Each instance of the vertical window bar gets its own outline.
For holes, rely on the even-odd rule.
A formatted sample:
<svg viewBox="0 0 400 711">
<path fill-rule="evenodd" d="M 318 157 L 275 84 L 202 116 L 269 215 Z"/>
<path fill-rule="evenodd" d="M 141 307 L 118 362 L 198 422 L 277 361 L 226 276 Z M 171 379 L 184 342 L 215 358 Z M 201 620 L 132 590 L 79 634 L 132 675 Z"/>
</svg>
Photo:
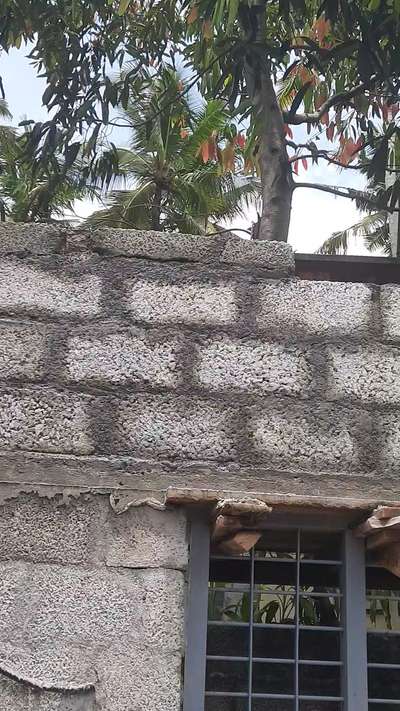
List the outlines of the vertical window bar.
<svg viewBox="0 0 400 711">
<path fill-rule="evenodd" d="M 343 650 L 344 672 L 343 687 L 345 702 L 345 711 L 360 711 L 368 708 L 367 660 L 367 639 L 365 617 L 366 586 L 365 579 L 365 560 L 364 541 L 355 538 L 351 531 L 346 531 L 344 538 L 343 588 L 344 614 Z"/>
<path fill-rule="evenodd" d="M 184 677 L 184 711 L 204 711 L 205 699 L 204 695 L 206 667 L 207 628 L 208 606 L 209 554 L 210 538 L 209 527 L 202 514 L 196 511 L 191 518 L 190 552 L 188 609 L 186 623 L 186 647 Z"/>
<path fill-rule="evenodd" d="M 299 711 L 299 628 L 300 620 L 299 622 L 300 610 L 300 534 L 300 529 L 297 529 L 296 559 L 296 576 L 295 609 L 295 683 L 295 711 Z"/>
<path fill-rule="evenodd" d="M 253 651 L 253 634 L 254 612 L 254 601 L 255 567 L 255 558 L 254 547 L 251 548 L 251 567 L 250 590 L 250 598 L 249 605 L 250 603 L 249 618 L 250 622 L 249 635 L 249 682 L 248 689 L 249 693 L 248 700 L 248 711 L 252 711 L 252 695 Z"/>
</svg>

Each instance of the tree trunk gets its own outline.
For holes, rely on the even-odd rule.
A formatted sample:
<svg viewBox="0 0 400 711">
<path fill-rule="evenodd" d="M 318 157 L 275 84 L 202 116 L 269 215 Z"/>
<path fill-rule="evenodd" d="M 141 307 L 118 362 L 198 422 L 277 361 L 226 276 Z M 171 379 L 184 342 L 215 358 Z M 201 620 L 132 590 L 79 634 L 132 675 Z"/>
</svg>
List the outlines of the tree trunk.
<svg viewBox="0 0 400 711">
<path fill-rule="evenodd" d="M 265 60 L 261 53 L 264 44 L 265 22 L 265 7 L 258 5 L 257 12 L 258 33 L 256 39 L 256 51 L 250 52 L 245 61 L 245 74 L 248 93 L 254 108 L 259 140 L 259 151 L 258 155 L 261 175 L 262 195 L 262 209 L 258 224 L 253 232 L 253 239 L 283 241 L 287 241 L 288 235 L 293 189 L 293 182 L 286 147 L 283 116 L 278 103 L 265 50 Z"/>
<path fill-rule="evenodd" d="M 162 189 L 160 186 L 156 184 L 153 203 L 151 211 L 151 223 L 152 229 L 156 231 L 160 231 L 161 227 L 161 211 Z"/>
</svg>

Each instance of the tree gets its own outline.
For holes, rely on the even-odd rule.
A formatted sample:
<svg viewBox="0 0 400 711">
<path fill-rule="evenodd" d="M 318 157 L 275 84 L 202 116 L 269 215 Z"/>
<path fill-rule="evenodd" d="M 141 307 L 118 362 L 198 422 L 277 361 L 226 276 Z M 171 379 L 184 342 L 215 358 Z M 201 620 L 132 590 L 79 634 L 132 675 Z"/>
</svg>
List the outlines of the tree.
<svg viewBox="0 0 400 711">
<path fill-rule="evenodd" d="M 169 58 L 173 65 L 179 52 L 193 71 L 193 83 L 197 83 L 207 100 L 218 98 L 227 103 L 233 120 L 250 122 L 246 167 L 260 171 L 263 203 L 258 238 L 287 240 L 293 190 L 303 188 L 317 189 L 353 199 L 367 199 L 371 208 L 399 210 L 400 180 L 381 192 L 378 198 L 351 189 L 298 181 L 296 175 L 311 162 L 355 168 L 369 159 L 372 178 L 380 184 L 388 164 L 391 141 L 399 142 L 399 130 L 396 124 L 399 97 L 400 53 L 398 42 L 400 0 L 268 0 L 135 0 L 94 0 L 85 4 L 80 0 L 44 0 L 18 3 L 3 0 L 3 48 L 29 37 L 36 43 L 32 56 L 49 81 L 43 102 L 56 113 L 50 120 L 32 130 L 31 151 L 48 152 L 62 144 L 67 162 L 79 148 L 75 130 L 89 130 L 93 159 L 89 169 L 98 170 L 95 149 L 101 122 L 111 124 L 109 106 L 126 105 L 132 87 L 141 92 L 139 67 L 153 65 L 154 71 Z M 112 82 L 106 72 L 108 64 L 122 63 L 129 56 L 133 62 L 123 81 Z M 168 107 L 164 98 L 152 119 Z M 322 134 L 327 140 L 327 145 L 318 140 Z M 112 172 L 103 165 L 106 178 Z"/>
<path fill-rule="evenodd" d="M 381 251 L 387 256 L 392 256 L 392 249 L 389 228 L 388 212 L 382 211 L 372 213 L 343 231 L 339 231 L 332 234 L 319 248 L 318 253 L 330 255 L 343 254 L 347 254 L 349 246 L 349 239 L 352 237 L 362 237 L 364 245 L 368 251 L 372 252 L 377 251 Z"/>
<path fill-rule="evenodd" d="M 234 217 L 240 213 L 242 208 L 259 197 L 259 183 L 251 177 L 238 179 L 234 174 L 235 165 L 243 163 L 244 138 L 229 121 L 220 101 L 214 100 L 194 110 L 188 99 L 182 95 L 185 85 L 179 75 L 165 68 L 162 76 L 153 80 L 148 89 L 139 98 L 135 97 L 121 115 L 121 120 L 131 127 L 130 149 L 118 149 L 119 177 L 131 183 L 131 188 L 114 190 L 106 196 L 107 209 L 96 211 L 86 222 L 91 225 L 131 228 L 177 230 L 197 234 L 216 230 L 215 221 Z M 168 102 L 168 107 L 151 120 L 160 104 L 160 95 Z"/>
<path fill-rule="evenodd" d="M 79 198 L 96 196 L 97 188 L 86 183 L 82 176 L 82 169 L 85 159 L 79 155 L 67 170 L 64 162 L 53 155 L 49 160 L 26 161 L 25 147 L 30 138 L 30 125 L 22 132 L 8 125 L 0 125 L 0 217 L 2 222 L 8 218 L 18 222 L 48 221 L 55 218 L 62 219 L 67 210 L 72 210 L 74 201 Z M 0 117 L 10 118 L 9 112 L 4 102 L 0 102 Z"/>
<path fill-rule="evenodd" d="M 216 94 L 228 100 L 232 111 L 238 117 L 248 116 L 251 123 L 250 160 L 256 159 L 260 169 L 263 189 L 263 206 L 259 236 L 266 239 L 287 239 L 292 196 L 295 189 L 311 187 L 347 197 L 361 198 L 357 191 L 295 181 L 300 164 L 306 169 L 308 160 L 353 167 L 369 159 L 371 176 L 378 182 L 387 167 L 390 136 L 399 139 L 395 120 L 398 110 L 400 55 L 397 36 L 400 4 L 376 0 L 366 3 L 348 0 L 324 0 L 321 5 L 311 0 L 284 0 L 280 2 L 221 0 L 211 4 L 206 0 L 194 0 L 187 10 L 188 35 L 193 39 L 185 48 L 186 55 L 198 70 L 210 69 L 201 77 L 204 95 Z M 391 210 L 398 205 L 399 186 L 398 182 L 384 197 Z M 294 127 L 302 126 L 317 135 L 312 138 L 302 136 Z M 316 140 L 322 133 L 333 145 L 331 151 Z M 375 202 L 374 196 L 368 196 L 372 206 Z M 378 127 L 383 122 L 384 132 Z"/>
</svg>

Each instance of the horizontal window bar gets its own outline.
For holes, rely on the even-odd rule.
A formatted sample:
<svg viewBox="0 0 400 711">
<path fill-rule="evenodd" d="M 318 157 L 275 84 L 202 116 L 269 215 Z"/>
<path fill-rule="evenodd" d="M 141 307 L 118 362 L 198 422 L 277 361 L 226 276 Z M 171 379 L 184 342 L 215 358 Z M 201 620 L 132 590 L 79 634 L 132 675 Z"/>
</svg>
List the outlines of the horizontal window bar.
<svg viewBox="0 0 400 711">
<path fill-rule="evenodd" d="M 370 635 L 394 635 L 392 636 L 400 635 L 400 630 L 387 630 L 389 629 L 383 630 L 377 630 L 369 628 L 367 630 L 367 634 Z"/>
<path fill-rule="evenodd" d="M 344 698 L 343 697 L 331 696 L 319 696 L 303 695 L 299 695 L 299 700 L 304 701 L 314 701 L 335 702 L 340 702 L 344 700 Z"/>
<path fill-rule="evenodd" d="M 244 586 L 240 588 L 228 587 L 219 586 L 217 587 L 213 587 L 209 586 L 208 590 L 210 591 L 208 592 L 219 592 L 240 593 L 238 594 L 243 593 L 250 592 L 250 586 Z"/>
<path fill-rule="evenodd" d="M 272 629 L 276 630 L 287 629 L 296 629 L 296 624 L 266 623 L 253 623 L 253 629 Z M 343 628 L 339 626 L 338 627 L 311 625 L 299 625 L 299 631 L 339 632 L 343 631 Z M 251 623 L 245 622 L 227 621 L 215 620 L 217 621 L 209 620 L 208 623 L 209 626 L 224 626 L 228 628 L 239 627 L 249 627 Z M 400 635 L 400 631 L 396 633 Z"/>
<path fill-rule="evenodd" d="M 307 666 L 325 666 L 342 667 L 342 661 L 323 660 L 315 660 L 299 659 L 297 664 Z M 296 664 L 295 659 L 287 658 L 254 657 L 252 657 L 252 661 L 256 663 L 286 664 L 291 665 Z M 207 655 L 207 660 L 213 661 L 246 662 L 250 660 L 250 657 L 246 656 L 237 656 L 215 655 Z M 379 667 L 390 668 L 390 665 L 368 665 Z M 393 668 L 400 668 L 400 665 L 392 665 Z"/>
<path fill-rule="evenodd" d="M 245 662 L 249 661 L 250 658 L 247 656 L 230 656 L 208 655 L 207 654 L 206 659 L 212 661 L 228 661 L 237 662 L 235 661 Z"/>
<path fill-rule="evenodd" d="M 206 691 L 204 696 L 213 697 L 233 697 L 248 698 L 248 693 L 246 692 L 218 692 Z"/>
<path fill-rule="evenodd" d="M 379 699 L 368 699 L 368 703 L 371 704 L 385 704 L 387 705 L 398 704 L 400 703 L 400 699 L 381 699 L 377 698 Z"/>
<path fill-rule="evenodd" d="M 400 664 L 392 664 L 380 663 L 376 663 L 370 662 L 372 663 L 368 663 L 368 668 L 389 669 L 400 669 Z"/>
</svg>

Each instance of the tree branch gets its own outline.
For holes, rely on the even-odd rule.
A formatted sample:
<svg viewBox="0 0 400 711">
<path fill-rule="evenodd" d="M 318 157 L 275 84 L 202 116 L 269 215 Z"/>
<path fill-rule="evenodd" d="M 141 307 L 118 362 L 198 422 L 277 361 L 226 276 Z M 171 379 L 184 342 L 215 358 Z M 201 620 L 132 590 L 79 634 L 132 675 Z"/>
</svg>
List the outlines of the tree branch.
<svg viewBox="0 0 400 711">
<path fill-rule="evenodd" d="M 328 112 L 332 108 L 337 105 L 346 103 L 351 99 L 368 89 L 376 78 L 374 77 L 368 82 L 363 82 L 347 91 L 340 92 L 330 97 L 323 103 L 318 111 L 306 114 L 293 114 L 291 111 L 283 112 L 283 117 L 286 124 L 296 125 L 314 123 L 318 123 L 324 114 Z"/>
<path fill-rule="evenodd" d="M 350 188 L 342 187 L 337 187 L 315 183 L 310 183 L 294 182 L 293 189 L 300 188 L 309 188 L 314 189 L 345 198 L 355 200 L 358 198 L 363 200 L 367 204 L 376 209 L 382 210 L 383 209 L 389 212 L 400 212 L 400 208 L 391 208 L 366 197 L 365 193 Z M 341 192 L 346 189 L 349 192 Z"/>
</svg>

